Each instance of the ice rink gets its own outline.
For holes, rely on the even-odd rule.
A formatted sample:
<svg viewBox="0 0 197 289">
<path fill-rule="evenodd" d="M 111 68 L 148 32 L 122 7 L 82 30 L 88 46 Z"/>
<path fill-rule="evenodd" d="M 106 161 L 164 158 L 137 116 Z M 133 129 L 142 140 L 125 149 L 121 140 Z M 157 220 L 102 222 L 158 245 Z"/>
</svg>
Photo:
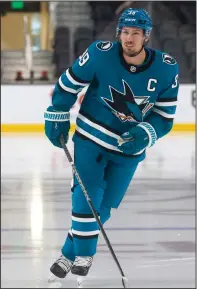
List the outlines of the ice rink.
<svg viewBox="0 0 197 289">
<path fill-rule="evenodd" d="M 191 134 L 171 134 L 158 141 L 156 145 L 148 151 L 146 160 L 141 163 L 129 188 L 126 196 L 119 209 L 112 212 L 112 218 L 105 226 L 109 238 L 116 253 L 123 270 L 129 279 L 130 288 L 195 288 L 195 136 Z M 1 288 L 48 288 L 49 268 L 59 255 L 70 225 L 71 196 L 70 187 L 72 174 L 70 166 L 63 151 L 51 145 L 44 135 L 28 134 L 24 135 L 2 134 L 1 163 L 2 184 L 1 209 Z M 100 236 L 97 255 L 95 259 L 89 275 L 84 282 L 84 287 L 110 288 L 121 288 L 121 277 L 102 236 Z M 70 275 L 60 283 L 56 283 L 50 286 L 61 286 L 65 288 L 76 288 L 76 276 Z M 72 151 L 72 142 L 69 140 L 69 146 Z"/>
</svg>

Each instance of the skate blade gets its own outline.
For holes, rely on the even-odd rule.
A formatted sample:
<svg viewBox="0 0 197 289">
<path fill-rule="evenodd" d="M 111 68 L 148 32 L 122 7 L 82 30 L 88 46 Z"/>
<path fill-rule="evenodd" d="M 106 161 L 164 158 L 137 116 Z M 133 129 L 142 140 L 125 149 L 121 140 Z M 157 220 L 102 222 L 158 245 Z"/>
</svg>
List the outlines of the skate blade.
<svg viewBox="0 0 197 289">
<path fill-rule="evenodd" d="M 77 276 L 77 288 L 83 288 L 83 282 L 85 278 L 82 276 Z"/>
<path fill-rule="evenodd" d="M 62 284 L 55 275 L 51 274 L 49 277 L 48 282 L 48 288 L 61 288 L 62 286 Z"/>
</svg>

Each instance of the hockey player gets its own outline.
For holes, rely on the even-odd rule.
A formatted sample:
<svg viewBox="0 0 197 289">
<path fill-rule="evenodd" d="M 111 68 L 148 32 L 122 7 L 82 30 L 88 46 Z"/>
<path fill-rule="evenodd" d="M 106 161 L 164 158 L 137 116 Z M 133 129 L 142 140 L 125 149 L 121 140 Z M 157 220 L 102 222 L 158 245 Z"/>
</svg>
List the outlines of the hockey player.
<svg viewBox="0 0 197 289">
<path fill-rule="evenodd" d="M 48 107 L 45 113 L 45 132 L 50 141 L 56 146 L 61 147 L 59 139 L 62 133 L 67 143 L 70 124 L 68 117 L 70 109 L 77 99 L 77 95 L 85 86 L 89 85 L 80 109 L 76 122 L 76 130 L 73 137 L 74 145 L 74 163 L 85 186 L 103 225 L 110 217 L 111 208 L 118 208 L 125 194 L 139 163 L 144 160 L 146 151 L 171 130 L 176 109 L 178 89 L 178 65 L 175 59 L 167 53 L 151 49 L 146 46 L 150 37 L 152 26 L 151 18 L 145 10 L 129 8 L 122 13 L 119 19 L 117 27 L 117 42 L 103 41 L 97 41 L 91 44 L 85 52 L 59 78 L 52 96 L 52 105 Z M 99 228 L 77 181 L 74 176 L 72 190 L 72 222 L 68 235 L 62 248 L 62 254 L 50 269 L 53 274 L 60 278 L 64 278 L 71 269 L 72 274 L 86 276 L 91 266 L 96 251 L 99 232 Z"/>
</svg>

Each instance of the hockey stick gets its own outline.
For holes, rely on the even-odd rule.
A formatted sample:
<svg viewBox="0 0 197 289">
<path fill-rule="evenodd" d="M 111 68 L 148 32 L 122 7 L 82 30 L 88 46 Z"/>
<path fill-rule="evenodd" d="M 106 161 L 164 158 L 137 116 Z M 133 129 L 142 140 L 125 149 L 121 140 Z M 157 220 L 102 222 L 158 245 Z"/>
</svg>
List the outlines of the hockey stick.
<svg viewBox="0 0 197 289">
<path fill-rule="evenodd" d="M 79 184 L 86 199 L 95 218 L 98 224 L 104 238 L 111 253 L 114 260 L 115 261 L 120 272 L 122 277 L 122 283 L 124 288 L 128 288 L 128 280 L 125 276 L 123 271 L 117 258 L 111 245 L 109 240 L 107 236 L 100 220 L 94 208 L 91 200 L 87 192 L 86 188 L 85 188 L 81 179 L 78 173 L 71 156 L 69 151 L 65 143 L 63 135 L 61 135 L 60 140 L 60 142 L 68 159 L 68 160 L 72 167 L 73 172 L 75 175 Z"/>
</svg>

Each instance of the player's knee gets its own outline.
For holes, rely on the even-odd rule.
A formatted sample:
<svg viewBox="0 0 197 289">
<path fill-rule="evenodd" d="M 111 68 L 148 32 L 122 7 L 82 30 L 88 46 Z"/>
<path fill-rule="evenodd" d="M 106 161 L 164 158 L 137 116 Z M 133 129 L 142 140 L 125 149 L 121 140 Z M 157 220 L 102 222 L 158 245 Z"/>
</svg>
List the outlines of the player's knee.
<svg viewBox="0 0 197 289">
<path fill-rule="evenodd" d="M 79 185 L 75 185 L 73 188 L 72 201 L 72 208 L 75 213 L 84 213 L 91 214 L 92 212 L 84 195 Z M 100 208 L 101 200 L 102 202 L 103 192 L 103 188 L 96 186 L 90 186 L 86 187 L 88 194 L 91 200 L 95 210 L 98 212 Z"/>
<path fill-rule="evenodd" d="M 105 224 L 103 223 L 107 222 L 111 215 L 111 208 L 105 207 L 106 206 L 101 206 L 100 213 L 100 219 L 102 224 Z"/>
</svg>

